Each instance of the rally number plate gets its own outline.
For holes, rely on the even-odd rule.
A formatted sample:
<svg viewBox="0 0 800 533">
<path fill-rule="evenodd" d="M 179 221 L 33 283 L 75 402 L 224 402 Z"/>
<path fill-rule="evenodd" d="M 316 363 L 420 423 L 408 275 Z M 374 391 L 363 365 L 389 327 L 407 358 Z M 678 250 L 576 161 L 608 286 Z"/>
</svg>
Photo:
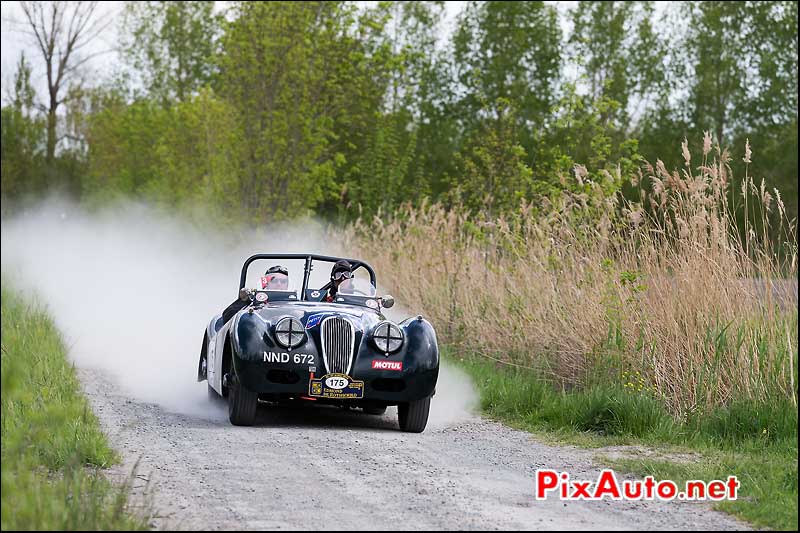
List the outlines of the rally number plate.
<svg viewBox="0 0 800 533">
<path fill-rule="evenodd" d="M 345 374 L 337 373 L 333 373 L 309 380 L 309 396 L 314 397 L 336 399 L 363 399 L 364 382 L 355 380 Z"/>
</svg>

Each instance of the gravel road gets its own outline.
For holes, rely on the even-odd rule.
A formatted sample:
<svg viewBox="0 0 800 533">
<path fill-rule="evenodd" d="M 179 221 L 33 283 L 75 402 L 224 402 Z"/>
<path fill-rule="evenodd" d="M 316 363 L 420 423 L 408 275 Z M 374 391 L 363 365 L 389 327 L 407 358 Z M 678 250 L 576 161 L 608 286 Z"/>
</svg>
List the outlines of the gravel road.
<svg viewBox="0 0 800 533">
<path fill-rule="evenodd" d="M 261 406 L 255 427 L 231 427 L 222 406 L 209 403 L 206 417 L 177 414 L 126 395 L 113 379 L 99 371 L 81 369 L 79 375 L 96 414 L 124 462 L 110 472 L 117 480 L 130 475 L 138 461 L 133 494 L 149 493 L 157 514 L 153 525 L 160 529 L 307 529 L 311 530 L 416 529 L 744 529 L 743 524 L 698 502 L 561 502 L 555 499 L 533 500 L 533 472 L 541 466 L 569 471 L 574 479 L 593 479 L 601 468 L 591 460 L 596 451 L 541 444 L 533 436 L 472 415 L 448 422 L 436 422 L 436 400 L 432 408 L 433 422 L 423 434 L 407 434 L 396 430 L 396 412 L 392 407 L 381 417 L 331 408 L 284 408 Z"/>
</svg>

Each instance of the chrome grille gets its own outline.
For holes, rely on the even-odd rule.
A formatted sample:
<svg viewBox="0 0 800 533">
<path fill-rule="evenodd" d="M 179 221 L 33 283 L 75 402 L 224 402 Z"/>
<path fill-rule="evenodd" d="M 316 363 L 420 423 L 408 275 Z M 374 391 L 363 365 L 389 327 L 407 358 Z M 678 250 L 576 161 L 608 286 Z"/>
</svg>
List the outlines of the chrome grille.
<svg viewBox="0 0 800 533">
<path fill-rule="evenodd" d="M 349 374 L 352 363 L 355 339 L 355 332 L 353 324 L 346 319 L 334 315 L 323 320 L 321 326 L 321 336 L 323 360 L 324 360 L 328 373 L 338 373 Z"/>
</svg>

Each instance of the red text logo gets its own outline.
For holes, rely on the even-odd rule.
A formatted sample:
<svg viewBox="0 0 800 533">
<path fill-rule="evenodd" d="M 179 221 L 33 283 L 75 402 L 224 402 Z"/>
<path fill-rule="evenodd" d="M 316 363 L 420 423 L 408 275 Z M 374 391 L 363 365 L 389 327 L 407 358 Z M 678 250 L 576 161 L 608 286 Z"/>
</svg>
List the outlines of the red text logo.
<svg viewBox="0 0 800 533">
<path fill-rule="evenodd" d="M 372 363 L 372 369 L 380 370 L 384 370 L 401 371 L 402 369 L 403 363 L 399 361 L 373 360 Z"/>
<path fill-rule="evenodd" d="M 554 470 L 541 469 L 536 471 L 535 500 L 545 500 L 551 495 L 562 500 L 601 500 L 605 498 L 612 500 L 691 500 L 708 501 L 737 500 L 740 484 L 736 476 L 728 476 L 727 480 L 714 480 L 710 481 L 692 480 L 688 481 L 682 486 L 671 480 L 656 480 L 651 476 L 647 476 L 642 480 L 618 480 L 613 470 L 605 469 L 593 480 L 572 480 L 568 472 L 558 472 Z"/>
</svg>

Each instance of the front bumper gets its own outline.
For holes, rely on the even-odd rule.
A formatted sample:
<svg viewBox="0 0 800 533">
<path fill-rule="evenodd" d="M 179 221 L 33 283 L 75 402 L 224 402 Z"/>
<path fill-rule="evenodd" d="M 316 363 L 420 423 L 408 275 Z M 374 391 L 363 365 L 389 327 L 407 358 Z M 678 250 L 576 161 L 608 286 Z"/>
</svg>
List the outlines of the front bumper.
<svg viewBox="0 0 800 533">
<path fill-rule="evenodd" d="M 402 371 L 384 370 L 372 370 L 370 360 L 366 364 L 357 362 L 350 374 L 353 379 L 364 382 L 364 391 L 363 398 L 359 400 L 337 400 L 343 403 L 367 401 L 385 403 L 389 405 L 417 400 L 433 395 L 438 377 L 438 364 L 432 368 L 404 367 Z M 255 361 L 246 361 L 235 357 L 234 367 L 239 383 L 248 389 L 277 399 L 304 396 L 308 396 L 311 374 L 307 367 L 292 365 L 279 365 Z M 315 378 L 321 378 L 325 370 L 320 368 L 320 372 L 314 374 Z"/>
</svg>

